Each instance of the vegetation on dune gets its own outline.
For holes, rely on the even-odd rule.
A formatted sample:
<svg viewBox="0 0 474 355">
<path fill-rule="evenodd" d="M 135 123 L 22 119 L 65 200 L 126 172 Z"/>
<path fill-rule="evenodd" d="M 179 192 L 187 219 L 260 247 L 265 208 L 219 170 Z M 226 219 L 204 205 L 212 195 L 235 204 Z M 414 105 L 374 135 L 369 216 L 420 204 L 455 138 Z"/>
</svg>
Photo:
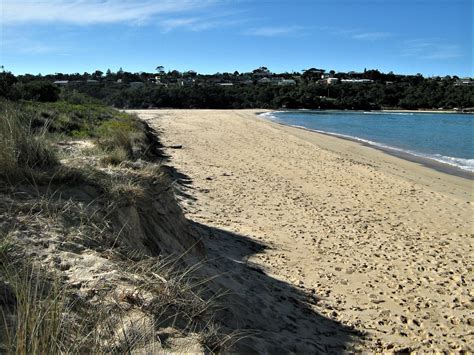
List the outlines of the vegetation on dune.
<svg viewBox="0 0 474 355">
<path fill-rule="evenodd" d="M 209 281 L 196 276 L 197 267 L 187 267 L 183 261 L 184 255 L 172 256 L 164 251 L 173 248 L 182 236 L 176 234 L 163 238 L 155 227 L 165 223 L 164 230 L 175 228 L 179 210 L 170 187 L 170 182 L 160 164 L 160 158 L 147 125 L 131 115 L 120 112 L 75 92 L 73 102 L 0 101 L 0 352 L 19 354 L 36 353 L 100 353 L 109 352 L 128 353 L 163 349 L 170 334 L 162 335 L 162 328 L 175 328 L 175 337 L 190 338 L 203 349 L 213 352 L 232 344 L 235 337 L 224 333 L 214 320 L 215 293 L 207 289 Z M 92 266 L 77 264 L 69 256 L 79 252 L 99 260 L 110 276 L 100 277 L 100 284 L 89 286 L 80 292 L 68 280 L 67 271 L 74 267 L 79 275 Z M 178 254 L 193 248 L 182 241 L 184 250 L 174 248 Z M 132 225 L 128 225 L 127 213 L 137 216 Z M 137 229 L 143 229 L 139 238 Z"/>
<path fill-rule="evenodd" d="M 31 176 L 33 172 L 43 171 L 53 168 L 57 165 L 57 154 L 51 147 L 51 142 L 63 139 L 93 139 L 101 149 L 112 157 L 111 162 L 119 163 L 128 159 L 135 159 L 146 156 L 147 150 L 147 141 L 144 124 L 135 117 L 97 103 L 81 104 L 73 104 L 63 101 L 51 103 L 25 102 L 17 103 L 9 101 L 0 100 L 0 176 L 10 181 Z"/>
</svg>

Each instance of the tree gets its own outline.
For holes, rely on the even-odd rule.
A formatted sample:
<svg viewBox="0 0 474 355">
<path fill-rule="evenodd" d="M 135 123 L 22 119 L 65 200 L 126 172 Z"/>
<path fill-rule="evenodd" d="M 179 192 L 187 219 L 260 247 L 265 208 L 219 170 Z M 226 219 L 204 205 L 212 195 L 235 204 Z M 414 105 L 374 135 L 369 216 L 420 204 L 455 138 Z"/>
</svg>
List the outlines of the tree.
<svg viewBox="0 0 474 355">
<path fill-rule="evenodd" d="M 22 89 L 20 92 L 24 99 L 37 101 L 44 102 L 54 102 L 58 100 L 60 91 L 58 87 L 55 86 L 49 82 L 45 81 L 34 81 L 23 85 Z"/>
<path fill-rule="evenodd" d="M 263 66 L 262 66 L 257 69 L 253 70 L 253 73 L 256 74 L 256 73 L 269 74 L 270 72 L 267 67 Z"/>
<path fill-rule="evenodd" d="M 102 78 L 102 77 L 104 73 L 102 71 L 98 70 L 97 70 L 93 73 L 93 77 L 94 79 L 98 79 Z"/>
<path fill-rule="evenodd" d="M 312 68 L 305 70 L 304 71 L 303 76 L 302 74 L 303 79 L 310 81 L 311 80 L 317 80 L 321 79 L 321 75 L 324 74 L 325 70 L 321 69 Z"/>
<path fill-rule="evenodd" d="M 3 71 L 1 72 L 0 73 L 0 96 L 10 98 L 12 94 L 13 90 L 13 85 L 17 82 L 17 78 L 12 74 L 9 72 Z"/>
<path fill-rule="evenodd" d="M 155 68 L 155 70 L 159 73 L 157 74 L 163 75 L 165 73 L 164 68 L 164 66 L 160 65 Z"/>
</svg>

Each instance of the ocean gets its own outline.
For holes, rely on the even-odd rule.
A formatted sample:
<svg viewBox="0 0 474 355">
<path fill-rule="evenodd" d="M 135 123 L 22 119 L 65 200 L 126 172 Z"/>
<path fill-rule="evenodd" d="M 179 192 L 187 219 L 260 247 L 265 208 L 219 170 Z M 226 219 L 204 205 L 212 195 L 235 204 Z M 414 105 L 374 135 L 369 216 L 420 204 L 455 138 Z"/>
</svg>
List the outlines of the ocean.
<svg viewBox="0 0 474 355">
<path fill-rule="evenodd" d="M 450 165 L 466 171 L 474 172 L 474 115 L 450 113 L 408 113 L 388 112 L 320 111 L 297 110 L 265 113 L 261 115 L 279 123 L 308 129 L 323 133 L 328 133 L 342 137 L 357 140 L 378 147 L 400 152 Z"/>
</svg>

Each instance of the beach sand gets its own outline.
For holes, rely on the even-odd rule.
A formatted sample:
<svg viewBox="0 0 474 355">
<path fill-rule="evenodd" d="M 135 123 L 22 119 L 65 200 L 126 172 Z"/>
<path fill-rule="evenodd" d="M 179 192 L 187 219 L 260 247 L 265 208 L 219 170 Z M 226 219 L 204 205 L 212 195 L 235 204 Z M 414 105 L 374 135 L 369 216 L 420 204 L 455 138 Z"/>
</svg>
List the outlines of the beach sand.
<svg viewBox="0 0 474 355">
<path fill-rule="evenodd" d="M 259 351 L 283 349 L 287 351 L 360 349 L 371 350 L 473 350 L 473 221 L 473 181 L 433 170 L 419 164 L 401 159 L 358 143 L 276 124 L 257 116 L 255 110 L 149 110 L 135 112 L 157 129 L 165 146 L 182 145 L 182 149 L 164 149 L 170 156 L 170 164 L 187 177 L 179 199 L 187 217 L 200 227 L 213 264 L 218 269 L 217 259 L 226 257 L 230 262 L 238 257 L 239 238 L 259 246 L 238 261 L 258 276 L 227 264 L 226 275 L 222 283 L 234 291 L 240 287 L 242 325 L 259 330 L 254 348 Z M 276 296 L 284 288 L 286 296 Z"/>
</svg>

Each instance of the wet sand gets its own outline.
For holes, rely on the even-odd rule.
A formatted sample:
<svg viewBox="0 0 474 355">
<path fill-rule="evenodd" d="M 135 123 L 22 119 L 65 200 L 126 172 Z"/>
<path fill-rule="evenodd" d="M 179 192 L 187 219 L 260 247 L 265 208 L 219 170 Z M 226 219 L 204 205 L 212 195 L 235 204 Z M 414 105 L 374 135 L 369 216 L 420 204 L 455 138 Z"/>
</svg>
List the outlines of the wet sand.
<svg viewBox="0 0 474 355">
<path fill-rule="evenodd" d="M 316 295 L 318 301 L 307 306 L 317 314 L 365 334 L 358 348 L 369 350 L 473 350 L 472 327 L 474 323 L 472 298 L 474 214 L 473 181 L 431 169 L 415 162 L 404 160 L 356 142 L 276 124 L 259 117 L 254 110 L 223 111 L 215 110 L 150 110 L 136 112 L 161 132 L 162 141 L 166 146 L 183 145 L 182 149 L 167 149 L 172 165 L 192 180 L 185 191 L 192 197 L 181 201 L 187 217 L 197 223 L 245 237 L 268 247 L 248 257 L 248 263 L 259 267 L 268 275 L 308 294 Z M 250 319 L 253 312 L 262 318 L 252 294 L 259 298 L 257 290 L 249 290 L 245 314 Z M 227 253 L 225 244 L 219 244 L 222 254 Z M 303 330 L 293 332 L 296 339 Z M 285 300 L 274 307 L 284 307 Z"/>
</svg>

